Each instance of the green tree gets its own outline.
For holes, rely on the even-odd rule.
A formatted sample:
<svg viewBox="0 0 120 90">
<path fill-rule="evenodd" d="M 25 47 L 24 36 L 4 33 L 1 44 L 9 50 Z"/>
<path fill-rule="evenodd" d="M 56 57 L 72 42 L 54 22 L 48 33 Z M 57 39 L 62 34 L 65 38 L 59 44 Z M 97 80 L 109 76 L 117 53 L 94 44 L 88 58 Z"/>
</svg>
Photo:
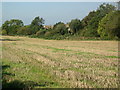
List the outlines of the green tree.
<svg viewBox="0 0 120 90">
<path fill-rule="evenodd" d="M 83 27 L 87 26 L 90 20 L 94 17 L 95 17 L 96 13 L 97 12 L 93 11 L 89 13 L 88 16 L 87 16 L 81 21 L 83 25 Z"/>
<path fill-rule="evenodd" d="M 0 34 L 5 35 L 7 35 L 7 31 L 5 30 L 1 30 Z"/>
<path fill-rule="evenodd" d="M 70 29 L 73 34 L 74 34 L 82 28 L 82 24 L 80 20 L 78 19 L 75 19 L 71 20 L 71 22 L 69 24 Z"/>
<path fill-rule="evenodd" d="M 31 34 L 36 34 L 36 32 L 40 30 L 42 27 L 43 29 L 43 25 L 45 21 L 42 17 L 41 19 L 38 15 L 38 17 L 35 17 L 33 21 L 32 21 L 30 26 Z"/>
<path fill-rule="evenodd" d="M 18 28 L 22 27 L 24 25 L 22 21 L 23 20 L 13 19 L 9 21 L 8 20 L 6 21 L 5 22 L 2 26 L 2 30 L 6 30 L 8 36 L 9 35 L 13 35 L 17 34 L 17 32 Z"/>
<path fill-rule="evenodd" d="M 106 4 L 104 3 L 100 5 L 98 9 L 99 13 L 100 11 L 100 16 L 103 16 L 104 18 L 104 16 L 112 11 L 114 11 L 116 9 L 115 6 L 114 6 L 110 4 Z"/>
<path fill-rule="evenodd" d="M 59 22 L 55 24 L 53 28 L 55 32 L 60 34 L 63 35 L 67 32 L 67 29 L 64 23 L 60 22 Z"/>
<path fill-rule="evenodd" d="M 8 35 L 9 29 L 9 21 L 8 20 L 3 23 L 5 24 L 2 24 L 2 30 L 6 30 L 7 35 Z"/>
<path fill-rule="evenodd" d="M 115 10 L 115 6 L 111 5 L 112 4 L 108 4 L 102 3 L 104 4 L 101 4 L 97 10 L 89 13 L 88 16 L 87 16 L 82 20 L 84 27 L 84 34 L 82 35 L 86 36 L 90 37 L 88 36 L 93 37 L 98 37 L 99 35 L 97 32 L 99 21 L 101 21 L 101 19 L 105 16 L 107 16 L 105 15 Z"/>
<path fill-rule="evenodd" d="M 100 21 L 99 25 L 98 30 L 97 30 L 100 35 L 101 38 L 105 38 L 112 39 L 118 37 L 116 38 L 120 38 L 120 11 L 114 11 L 108 14 Z"/>
</svg>

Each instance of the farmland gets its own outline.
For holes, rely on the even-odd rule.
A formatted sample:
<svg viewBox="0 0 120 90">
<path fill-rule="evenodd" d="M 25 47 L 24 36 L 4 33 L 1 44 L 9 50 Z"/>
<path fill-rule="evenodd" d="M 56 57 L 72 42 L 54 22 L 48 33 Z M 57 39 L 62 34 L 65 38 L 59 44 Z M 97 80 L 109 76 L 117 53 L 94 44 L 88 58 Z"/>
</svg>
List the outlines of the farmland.
<svg viewBox="0 0 120 90">
<path fill-rule="evenodd" d="M 35 89 L 36 88 L 117 88 L 118 66 L 118 42 L 116 41 L 81 41 L 53 40 L 48 40 L 33 38 L 13 36 L 3 36 L 2 39 L 2 65 L 5 66 L 10 66 L 3 71 L 7 72 L 12 74 L 6 75 L 6 82 L 7 84 L 11 82 L 17 81 L 24 82 L 32 82 Z"/>
</svg>

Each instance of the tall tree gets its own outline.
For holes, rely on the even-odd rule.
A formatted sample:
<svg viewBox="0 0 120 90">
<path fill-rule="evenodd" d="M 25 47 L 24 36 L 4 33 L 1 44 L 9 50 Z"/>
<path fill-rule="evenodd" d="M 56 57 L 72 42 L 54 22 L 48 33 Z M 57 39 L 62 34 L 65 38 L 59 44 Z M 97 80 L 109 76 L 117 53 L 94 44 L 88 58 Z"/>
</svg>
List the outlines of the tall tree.
<svg viewBox="0 0 120 90">
<path fill-rule="evenodd" d="M 44 19 L 39 17 L 40 16 L 36 17 L 35 17 L 33 21 L 32 20 L 31 25 L 36 26 L 40 26 L 41 28 L 44 23 Z"/>
<path fill-rule="evenodd" d="M 38 17 L 35 17 L 33 21 L 32 21 L 30 26 L 31 34 L 34 34 L 42 28 L 43 28 L 43 25 L 45 21 L 42 17 L 41 19 L 38 15 Z"/>
</svg>

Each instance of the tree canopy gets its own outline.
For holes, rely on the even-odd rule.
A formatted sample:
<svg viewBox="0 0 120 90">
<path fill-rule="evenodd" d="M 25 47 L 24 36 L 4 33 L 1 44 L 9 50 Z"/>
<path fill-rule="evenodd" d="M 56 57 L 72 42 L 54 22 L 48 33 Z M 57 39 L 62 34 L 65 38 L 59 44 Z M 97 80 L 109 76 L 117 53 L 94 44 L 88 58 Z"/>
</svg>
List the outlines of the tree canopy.
<svg viewBox="0 0 120 90">
<path fill-rule="evenodd" d="M 64 35 L 67 31 L 67 29 L 64 23 L 60 22 L 56 24 L 55 23 L 54 29 L 56 32 L 62 34 L 60 35 Z"/>
<path fill-rule="evenodd" d="M 120 11 L 114 11 L 108 14 L 100 21 L 98 29 L 98 33 L 101 35 L 99 36 L 103 38 L 107 38 L 111 39 L 116 37 L 120 38 Z"/>
<path fill-rule="evenodd" d="M 45 21 L 42 17 L 41 19 L 38 15 L 38 17 L 35 17 L 34 19 L 31 23 L 32 26 L 37 26 L 42 27 L 43 23 L 44 24 Z"/>
<path fill-rule="evenodd" d="M 72 22 L 69 23 L 69 27 L 70 27 L 72 33 L 74 34 L 82 28 L 82 24 L 80 20 L 78 19 L 74 19 L 70 21 Z"/>
<path fill-rule="evenodd" d="M 2 26 L 2 30 L 6 30 L 7 35 L 12 35 L 16 34 L 16 33 L 18 29 L 19 28 L 23 26 L 24 25 L 22 21 L 22 20 L 15 19 L 11 19 L 9 22 L 8 20 L 6 21 L 5 22 Z"/>
<path fill-rule="evenodd" d="M 42 27 L 43 29 L 43 25 L 45 21 L 42 17 L 41 19 L 38 15 L 38 17 L 35 17 L 31 23 L 30 28 L 31 34 L 36 34 L 36 32 L 38 32 Z"/>
<path fill-rule="evenodd" d="M 99 23 L 100 20 L 101 22 L 101 19 L 105 16 L 107 16 L 105 15 L 115 10 L 115 6 L 114 6 L 110 4 L 106 4 L 104 3 L 100 5 L 96 11 L 93 11 L 88 14 L 89 15 L 85 17 L 82 21 L 83 25 L 84 25 L 84 29 L 85 31 L 83 35 L 88 36 L 88 37 L 91 36 L 95 37 L 99 37 L 99 33 L 98 35 L 97 31 Z"/>
</svg>

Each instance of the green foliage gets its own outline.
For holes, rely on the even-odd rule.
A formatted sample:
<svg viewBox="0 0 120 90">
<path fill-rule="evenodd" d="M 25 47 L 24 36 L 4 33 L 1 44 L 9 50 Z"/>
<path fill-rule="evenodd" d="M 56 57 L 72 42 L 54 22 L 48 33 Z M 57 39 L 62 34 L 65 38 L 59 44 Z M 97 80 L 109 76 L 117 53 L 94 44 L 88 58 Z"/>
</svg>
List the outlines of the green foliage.
<svg viewBox="0 0 120 90">
<path fill-rule="evenodd" d="M 7 31 L 5 30 L 1 30 L 1 34 L 3 35 L 7 35 Z"/>
<path fill-rule="evenodd" d="M 61 24 L 63 22 L 60 22 L 56 23 L 53 27 L 53 29 L 55 29 L 57 25 Z"/>
<path fill-rule="evenodd" d="M 38 26 L 42 27 L 42 24 L 44 24 L 44 19 L 43 18 L 39 18 L 39 17 L 40 16 L 36 17 L 35 18 L 31 23 L 32 26 Z"/>
<path fill-rule="evenodd" d="M 89 13 L 88 16 L 85 17 L 82 21 L 82 23 L 83 27 L 87 26 L 89 22 L 96 14 L 95 13 L 97 12 L 93 11 Z"/>
<path fill-rule="evenodd" d="M 32 22 L 31 21 L 30 30 L 30 34 L 33 35 L 31 34 L 36 34 L 36 32 L 38 32 L 42 27 L 43 29 L 43 25 L 45 21 L 43 18 L 39 18 L 39 15 L 37 18 L 36 16 Z"/>
<path fill-rule="evenodd" d="M 40 29 L 40 27 L 38 26 L 30 26 L 29 30 L 30 28 L 30 35 L 36 34 L 36 31 L 37 33 Z"/>
<path fill-rule="evenodd" d="M 50 30 L 49 32 L 48 30 L 45 34 L 46 37 L 50 36 L 51 34 Z"/>
<path fill-rule="evenodd" d="M 83 28 L 85 29 L 81 31 L 80 35 L 86 37 L 98 37 L 99 36 L 97 32 L 97 30 L 89 28 Z M 90 31 L 90 29 L 91 29 L 91 30 Z"/>
<path fill-rule="evenodd" d="M 37 37 L 41 36 L 45 36 L 44 35 L 46 31 L 47 30 L 42 29 L 44 30 L 39 30 L 36 34 Z"/>
<path fill-rule="evenodd" d="M 101 38 L 107 38 L 111 39 L 116 38 L 120 38 L 120 11 L 114 11 L 108 14 L 101 20 L 99 24 L 98 33 L 99 33 Z"/>
<path fill-rule="evenodd" d="M 5 24 L 2 24 L 2 30 L 6 30 L 8 36 L 9 28 L 9 21 L 8 20 L 3 23 Z"/>
<path fill-rule="evenodd" d="M 67 31 L 67 29 L 64 23 L 61 22 L 57 23 L 54 27 L 54 32 L 56 33 L 60 33 L 58 34 L 64 35 Z"/>
<path fill-rule="evenodd" d="M 9 21 L 4 21 L 6 22 L 2 25 L 2 29 L 5 30 L 6 30 L 8 36 L 9 35 L 15 35 L 17 33 L 17 29 L 23 26 L 23 22 L 21 20 L 13 19 Z"/>
<path fill-rule="evenodd" d="M 100 10 L 100 15 L 103 16 L 104 16 L 112 11 L 114 11 L 116 9 L 115 6 L 114 6 L 110 4 L 106 4 L 104 3 L 100 5 L 98 9 L 99 12 Z"/>
<path fill-rule="evenodd" d="M 55 30 L 50 30 L 52 31 L 47 31 L 45 34 L 46 37 L 53 37 L 51 36 L 55 35 L 56 31 L 55 33 Z"/>
<path fill-rule="evenodd" d="M 51 31 L 50 33 L 49 31 L 50 34 L 48 35 L 44 35 L 46 36 L 42 38 L 48 39 L 61 40 L 68 39 L 66 38 L 70 35 L 68 34 L 61 35 L 59 34 L 51 35 Z M 47 32 L 46 31 L 46 33 L 47 33 Z"/>
<path fill-rule="evenodd" d="M 56 23 L 53 27 L 53 29 L 50 29 L 46 31 L 45 36 L 45 37 L 50 38 L 52 37 L 53 39 L 53 37 L 56 38 L 62 35 L 65 35 L 67 33 L 67 29 L 64 23 L 60 22 Z"/>
<path fill-rule="evenodd" d="M 18 35 L 29 35 L 30 33 L 30 31 L 29 26 L 23 26 L 25 27 L 20 27 L 17 32 Z"/>
<path fill-rule="evenodd" d="M 99 37 L 99 33 L 98 35 L 97 31 L 99 23 L 99 20 L 100 22 L 102 18 L 107 14 L 116 9 L 115 8 L 115 7 L 109 4 L 107 4 L 103 3 L 103 4 L 99 6 L 99 8 L 95 11 L 89 13 L 88 16 L 85 17 L 82 21 L 82 22 L 84 26 L 84 28 L 83 35 L 89 37 Z"/>
<path fill-rule="evenodd" d="M 75 19 L 71 20 L 71 22 L 69 23 L 69 27 L 70 27 L 72 33 L 74 34 L 82 28 L 82 24 L 80 20 L 76 19 Z"/>
</svg>

